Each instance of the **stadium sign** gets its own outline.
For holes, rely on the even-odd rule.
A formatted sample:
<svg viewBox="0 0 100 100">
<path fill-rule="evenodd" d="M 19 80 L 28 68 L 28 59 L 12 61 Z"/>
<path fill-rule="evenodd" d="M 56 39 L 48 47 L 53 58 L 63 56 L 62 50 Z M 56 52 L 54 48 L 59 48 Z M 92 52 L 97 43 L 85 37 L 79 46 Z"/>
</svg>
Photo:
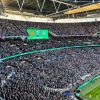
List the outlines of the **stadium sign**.
<svg viewBox="0 0 100 100">
<path fill-rule="evenodd" d="M 27 39 L 29 40 L 40 39 L 48 39 L 48 30 L 44 29 L 38 29 L 32 28 L 28 28 L 27 31 L 28 35 Z"/>
</svg>

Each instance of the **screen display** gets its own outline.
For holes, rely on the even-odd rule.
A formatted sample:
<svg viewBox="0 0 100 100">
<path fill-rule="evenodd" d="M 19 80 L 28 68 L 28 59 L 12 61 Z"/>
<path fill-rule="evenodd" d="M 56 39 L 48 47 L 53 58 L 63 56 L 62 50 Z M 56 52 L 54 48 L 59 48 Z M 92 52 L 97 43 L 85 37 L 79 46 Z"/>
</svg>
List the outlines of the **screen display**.
<svg viewBox="0 0 100 100">
<path fill-rule="evenodd" d="M 29 28 L 27 29 L 28 35 L 27 39 L 29 40 L 36 39 L 48 39 L 48 30 L 44 29 L 39 29 Z"/>
</svg>

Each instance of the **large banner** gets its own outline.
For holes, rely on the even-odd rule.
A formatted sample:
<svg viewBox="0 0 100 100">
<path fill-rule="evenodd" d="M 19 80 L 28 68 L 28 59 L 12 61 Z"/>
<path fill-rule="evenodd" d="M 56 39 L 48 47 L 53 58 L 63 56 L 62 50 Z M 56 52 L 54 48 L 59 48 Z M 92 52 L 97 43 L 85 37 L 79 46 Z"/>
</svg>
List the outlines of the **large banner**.
<svg viewBox="0 0 100 100">
<path fill-rule="evenodd" d="M 28 34 L 28 38 L 27 36 L 28 40 L 39 39 L 48 39 L 48 30 L 43 29 L 39 29 L 29 28 L 27 30 Z"/>
</svg>

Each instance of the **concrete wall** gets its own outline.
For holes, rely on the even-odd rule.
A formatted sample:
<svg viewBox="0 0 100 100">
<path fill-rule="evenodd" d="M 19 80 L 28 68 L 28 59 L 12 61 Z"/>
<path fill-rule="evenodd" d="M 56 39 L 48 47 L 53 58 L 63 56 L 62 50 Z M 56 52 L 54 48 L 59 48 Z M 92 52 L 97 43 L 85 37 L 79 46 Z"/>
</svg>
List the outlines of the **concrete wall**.
<svg viewBox="0 0 100 100">
<path fill-rule="evenodd" d="M 28 16 L 30 15 L 25 16 L 21 14 L 15 14 L 5 13 L 5 16 L 0 16 L 0 18 L 8 19 L 15 20 L 27 21 L 34 22 L 38 22 L 51 23 L 73 23 L 86 22 L 91 22 L 100 21 L 100 17 L 92 18 L 75 18 L 77 19 L 73 18 L 59 19 L 55 20 L 55 21 L 51 18 L 45 17 L 41 16 L 43 17 L 34 16 L 36 17 Z"/>
<path fill-rule="evenodd" d="M 59 19 L 54 22 L 59 23 L 73 23 L 86 22 L 91 22 L 100 21 L 100 17 L 96 18 L 78 18 L 74 19 L 76 18 L 71 19 L 73 18 L 65 19 Z"/>
</svg>

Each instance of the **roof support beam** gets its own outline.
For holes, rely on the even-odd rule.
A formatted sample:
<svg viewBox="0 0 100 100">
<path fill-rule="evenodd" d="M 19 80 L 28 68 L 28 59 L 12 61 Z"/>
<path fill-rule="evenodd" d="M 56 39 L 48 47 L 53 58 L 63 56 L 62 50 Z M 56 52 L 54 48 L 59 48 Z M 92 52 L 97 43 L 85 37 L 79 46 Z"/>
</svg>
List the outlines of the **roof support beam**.
<svg viewBox="0 0 100 100">
<path fill-rule="evenodd" d="M 50 0 L 53 1 L 63 4 L 72 6 L 76 6 L 68 3 L 67 3 L 57 0 Z"/>
<path fill-rule="evenodd" d="M 22 1 L 22 4 L 19 4 L 19 1 L 17 0 L 16 1 L 19 7 L 19 10 L 22 10 L 25 0 Z"/>
<path fill-rule="evenodd" d="M 40 6 L 39 2 L 40 1 L 36 0 L 39 10 L 41 9 Z"/>
<path fill-rule="evenodd" d="M 44 5 L 46 1 L 47 0 L 43 0 L 42 6 L 41 8 L 40 4 L 38 0 L 36 0 L 38 7 L 41 13 L 43 11 Z"/>
<path fill-rule="evenodd" d="M 44 9 L 45 0 L 44 0 L 42 6 L 40 10 L 42 13 L 43 7 Z"/>
<path fill-rule="evenodd" d="M 55 2 L 54 0 L 53 3 L 56 11 L 57 13 L 60 7 L 61 3 L 59 3 L 58 7 L 56 7 Z"/>
<path fill-rule="evenodd" d="M 70 9 L 77 8 L 77 6 L 71 6 L 71 8 L 69 7 L 70 6 L 66 4 L 66 5 L 68 8 L 64 10 L 58 11 L 59 9 L 59 5 L 58 8 L 55 13 L 51 13 L 53 14 L 46 15 L 47 17 L 54 16 L 57 14 L 58 14 L 62 13 L 66 11 L 69 11 Z M 59 2 L 60 6 L 62 3 Z M 54 2 L 55 2 L 55 0 L 51 0 Z M 63 15 L 64 15 L 64 14 L 63 13 Z"/>
<path fill-rule="evenodd" d="M 59 13 L 61 13 L 65 11 L 68 11 L 70 9 L 69 6 L 71 6 L 71 8 L 77 8 L 77 7 L 78 6 L 67 3 L 57 0 L 50 0 L 53 2 L 55 10 L 56 10 L 56 12 L 51 14 L 47 15 L 49 17 Z M 59 9 L 61 4 L 63 4 L 67 6 L 67 7 L 69 8 L 61 11 L 59 11 Z M 56 2 L 60 4 L 59 5 L 57 8 L 55 4 Z"/>
<path fill-rule="evenodd" d="M 3 0 L 0 0 L 0 1 L 3 5 L 4 7 L 4 3 Z"/>
</svg>

